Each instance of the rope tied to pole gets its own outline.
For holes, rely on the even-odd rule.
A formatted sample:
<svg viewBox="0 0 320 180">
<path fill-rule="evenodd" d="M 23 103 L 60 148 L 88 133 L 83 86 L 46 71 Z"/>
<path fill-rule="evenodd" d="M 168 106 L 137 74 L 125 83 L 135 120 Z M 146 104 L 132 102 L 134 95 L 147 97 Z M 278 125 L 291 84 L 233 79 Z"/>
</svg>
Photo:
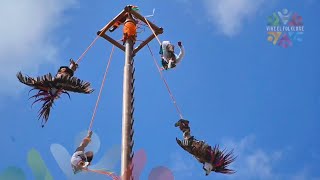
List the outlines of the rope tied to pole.
<svg viewBox="0 0 320 180">
<path fill-rule="evenodd" d="M 162 45 L 161 41 L 160 40 L 155 32 L 146 18 L 145 16 L 144 18 L 148 25 L 150 29 L 156 38 L 160 46 Z M 176 66 L 181 63 L 182 59 L 180 62 L 176 64 Z"/>
<path fill-rule="evenodd" d="M 112 59 L 113 51 L 114 53 L 114 48 L 115 46 L 113 45 L 110 55 L 106 69 L 104 75 L 101 85 L 99 93 L 97 99 L 94 109 L 90 123 L 88 130 L 88 132 L 90 132 L 93 125 L 94 120 L 97 108 L 98 108 L 98 106 L 102 92 L 105 82 L 106 78 L 110 65 Z"/>
<path fill-rule="evenodd" d="M 180 117 L 180 119 L 183 119 L 183 117 L 178 105 L 170 89 L 168 84 L 165 79 L 161 70 L 161 69 L 156 61 L 155 57 L 154 56 L 153 52 L 152 52 L 150 47 L 148 43 L 147 45 L 149 50 L 153 58 L 154 62 L 155 63 L 157 67 L 161 77 L 165 84 L 169 94 L 173 102 L 178 113 Z"/>
<path fill-rule="evenodd" d="M 81 55 L 76 62 L 78 64 L 83 58 L 91 48 L 96 42 L 97 40 L 102 34 L 104 30 L 102 30 L 91 43 Z"/>
<path fill-rule="evenodd" d="M 100 174 L 105 175 L 110 177 L 114 180 L 120 180 L 120 178 L 112 173 L 107 171 L 97 170 L 90 169 L 86 169 L 86 171 Z"/>
<path fill-rule="evenodd" d="M 161 45 L 161 41 L 160 40 L 153 29 L 150 24 L 146 18 L 145 16 L 144 18 L 152 32 L 158 41 L 159 43 L 159 45 Z"/>
</svg>

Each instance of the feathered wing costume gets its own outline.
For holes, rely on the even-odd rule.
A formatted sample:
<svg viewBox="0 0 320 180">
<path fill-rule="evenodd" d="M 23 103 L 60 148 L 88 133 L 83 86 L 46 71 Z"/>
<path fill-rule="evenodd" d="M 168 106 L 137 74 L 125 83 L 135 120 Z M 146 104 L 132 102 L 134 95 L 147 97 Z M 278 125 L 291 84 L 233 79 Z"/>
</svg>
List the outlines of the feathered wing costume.
<svg viewBox="0 0 320 180">
<path fill-rule="evenodd" d="M 176 138 L 177 143 L 186 151 L 193 155 L 199 162 L 203 164 L 207 163 L 211 165 L 212 167 L 211 171 L 213 171 L 219 173 L 227 174 L 231 174 L 235 173 L 235 171 L 227 167 L 235 160 L 235 156 L 233 155 L 233 151 L 226 152 L 228 151 L 224 150 L 220 150 L 218 145 L 214 146 L 213 148 L 209 145 L 204 142 L 205 141 L 200 141 L 196 139 L 192 136 L 190 136 L 190 132 L 189 121 L 181 119 L 175 125 L 175 126 L 180 128 L 180 129 L 183 133 L 184 139 L 182 140 Z M 204 166 L 204 169 L 206 172 L 207 168 L 206 170 Z M 206 173 L 207 176 L 210 173 Z"/>
<path fill-rule="evenodd" d="M 90 83 L 81 80 L 73 76 L 73 74 L 78 65 L 71 59 L 71 63 L 70 68 L 66 66 L 61 66 L 55 78 L 49 73 L 43 76 L 39 76 L 35 78 L 29 77 L 30 76 L 25 76 L 20 72 L 17 73 L 17 77 L 20 82 L 33 88 L 29 92 L 33 90 L 39 90 L 38 93 L 29 98 L 36 98 L 32 105 L 37 102 L 43 102 L 43 104 L 39 111 L 39 119 L 42 118 L 42 128 L 48 120 L 50 113 L 50 111 L 56 99 L 60 98 L 61 94 L 66 94 L 70 97 L 69 92 L 89 94 L 93 92 L 93 90 L 90 86 Z"/>
</svg>

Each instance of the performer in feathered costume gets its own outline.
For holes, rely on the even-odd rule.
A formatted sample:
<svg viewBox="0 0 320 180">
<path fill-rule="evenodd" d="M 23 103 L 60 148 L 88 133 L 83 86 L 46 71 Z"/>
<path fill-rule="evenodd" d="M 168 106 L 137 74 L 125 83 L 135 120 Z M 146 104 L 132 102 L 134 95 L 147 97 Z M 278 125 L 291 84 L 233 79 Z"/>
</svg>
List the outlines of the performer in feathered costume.
<svg viewBox="0 0 320 180">
<path fill-rule="evenodd" d="M 203 168 L 206 172 L 206 176 L 210 174 L 211 170 L 212 171 L 219 173 L 227 174 L 231 174 L 235 173 L 235 171 L 231 169 L 228 168 L 228 164 L 229 166 L 235 159 L 235 158 L 232 151 L 228 152 L 224 151 L 226 150 L 221 151 L 218 146 L 212 147 L 203 141 L 200 141 L 193 137 L 195 136 L 191 136 L 191 131 L 189 126 L 189 122 L 188 120 L 180 119 L 179 121 L 175 123 L 175 127 L 179 127 L 180 129 L 183 133 L 183 140 L 176 138 L 177 143 L 186 151 L 193 155 L 199 162 L 203 164 Z"/>
<path fill-rule="evenodd" d="M 51 108 L 53 106 L 54 100 L 59 98 L 62 93 L 66 94 L 70 97 L 68 91 L 71 92 L 89 94 L 93 92 L 93 90 L 90 86 L 90 82 L 85 82 L 73 76 L 78 66 L 71 58 L 70 61 L 70 66 L 61 66 L 58 71 L 55 77 L 54 77 L 49 73 L 45 75 L 34 78 L 27 76 L 25 76 L 20 72 L 17 73 L 17 77 L 20 82 L 29 86 L 34 87 L 30 91 L 37 89 L 39 90 L 38 93 L 29 98 L 35 98 L 33 104 L 40 101 L 44 103 L 39 111 L 39 119 L 42 118 L 42 128 L 48 120 Z"/>
</svg>

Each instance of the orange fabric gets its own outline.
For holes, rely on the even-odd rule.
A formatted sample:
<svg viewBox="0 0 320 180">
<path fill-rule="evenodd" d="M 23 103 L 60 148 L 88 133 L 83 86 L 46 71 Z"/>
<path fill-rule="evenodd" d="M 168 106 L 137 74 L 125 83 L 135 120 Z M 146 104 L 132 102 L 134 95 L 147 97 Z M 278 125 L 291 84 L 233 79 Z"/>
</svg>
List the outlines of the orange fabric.
<svg viewBox="0 0 320 180">
<path fill-rule="evenodd" d="M 126 37 L 135 37 L 136 35 L 136 27 L 135 23 L 134 23 L 130 21 L 128 22 L 126 22 L 124 26 L 123 33 L 124 33 Z"/>
<path fill-rule="evenodd" d="M 118 22 L 115 22 L 113 26 L 118 27 L 123 23 L 120 21 L 116 21 Z"/>
<path fill-rule="evenodd" d="M 89 138 L 84 138 L 84 142 L 87 143 L 91 142 L 91 139 Z"/>
</svg>

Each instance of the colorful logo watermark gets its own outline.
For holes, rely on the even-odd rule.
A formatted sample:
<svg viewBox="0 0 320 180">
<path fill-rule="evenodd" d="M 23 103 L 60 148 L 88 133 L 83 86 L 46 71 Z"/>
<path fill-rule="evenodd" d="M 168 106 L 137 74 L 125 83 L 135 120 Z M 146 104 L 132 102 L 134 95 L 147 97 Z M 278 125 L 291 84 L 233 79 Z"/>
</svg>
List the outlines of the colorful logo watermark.
<svg viewBox="0 0 320 180">
<path fill-rule="evenodd" d="M 289 11 L 287 9 L 283 9 L 282 11 L 275 12 L 270 16 L 268 18 L 268 22 L 266 28 L 268 36 L 267 39 L 270 43 L 271 41 L 273 45 L 278 45 L 284 48 L 287 48 L 291 46 L 296 42 L 300 42 L 302 41 L 302 37 L 304 33 L 304 28 L 303 19 L 298 13 Z"/>
</svg>

